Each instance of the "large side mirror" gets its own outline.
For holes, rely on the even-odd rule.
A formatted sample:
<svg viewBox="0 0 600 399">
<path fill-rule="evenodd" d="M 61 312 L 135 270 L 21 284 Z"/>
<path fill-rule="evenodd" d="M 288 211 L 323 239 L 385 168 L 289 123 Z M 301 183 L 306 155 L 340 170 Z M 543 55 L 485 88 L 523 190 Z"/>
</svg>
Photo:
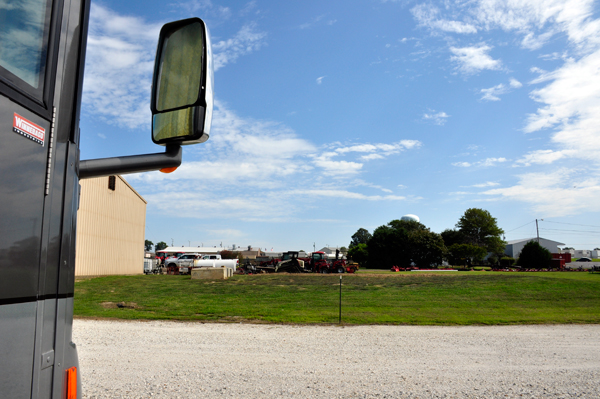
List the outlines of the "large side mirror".
<svg viewBox="0 0 600 399">
<path fill-rule="evenodd" d="M 200 18 L 191 18 L 166 24 L 161 28 L 156 56 L 151 99 L 152 121 L 152 140 L 159 145 L 176 144 L 184 145 L 205 142 L 209 137 L 213 107 L 213 89 L 214 81 L 211 46 L 208 29 Z"/>
</svg>

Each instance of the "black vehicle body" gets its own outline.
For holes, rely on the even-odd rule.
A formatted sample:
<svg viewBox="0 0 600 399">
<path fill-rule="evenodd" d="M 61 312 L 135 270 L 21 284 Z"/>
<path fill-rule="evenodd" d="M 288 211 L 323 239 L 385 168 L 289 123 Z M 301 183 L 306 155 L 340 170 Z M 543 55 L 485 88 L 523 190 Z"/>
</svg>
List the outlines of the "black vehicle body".
<svg viewBox="0 0 600 399">
<path fill-rule="evenodd" d="M 81 396 L 77 351 L 72 339 L 75 262 L 76 219 L 79 199 L 79 178 L 85 178 L 177 167 L 181 162 L 181 144 L 188 138 L 207 140 L 212 116 L 212 62 L 208 32 L 203 22 L 196 18 L 165 25 L 160 35 L 174 35 L 191 25 L 200 33 L 190 36 L 194 42 L 180 47 L 185 51 L 201 49 L 200 64 L 187 65 L 187 69 L 200 76 L 196 80 L 202 91 L 196 97 L 189 95 L 189 103 L 173 101 L 175 111 L 166 107 L 159 112 L 188 112 L 209 121 L 202 126 L 194 124 L 192 134 L 175 126 L 169 132 L 168 142 L 154 141 L 167 147 L 165 153 L 109 158 L 102 160 L 79 161 L 79 123 L 90 0 L 7 0 L 0 3 L 0 250 L 0 397 L 13 399 L 28 398 L 49 398 L 74 399 Z M 161 68 L 167 79 L 180 72 L 176 66 Z M 169 87 L 173 99 L 178 100 L 177 87 Z"/>
<path fill-rule="evenodd" d="M 79 116 L 89 8 L 89 0 L 63 0 L 46 2 L 49 24 L 47 35 L 47 53 L 42 87 L 35 92 L 30 91 L 4 68 L 0 69 L 0 247 L 3 255 L 0 260 L 0 357 L 2 364 L 0 375 L 0 396 L 7 398 L 66 398 L 65 370 L 78 366 L 76 347 L 71 341 L 74 284 L 75 240 L 76 212 L 78 205 Z M 44 129 L 43 145 L 22 133 L 14 132 L 17 116 Z"/>
</svg>

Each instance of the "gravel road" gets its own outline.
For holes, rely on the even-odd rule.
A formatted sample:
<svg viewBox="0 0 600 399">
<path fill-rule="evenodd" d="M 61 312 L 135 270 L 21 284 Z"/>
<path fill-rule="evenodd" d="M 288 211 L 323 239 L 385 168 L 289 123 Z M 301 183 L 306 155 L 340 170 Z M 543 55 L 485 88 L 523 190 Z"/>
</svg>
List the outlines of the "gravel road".
<svg viewBox="0 0 600 399">
<path fill-rule="evenodd" d="M 75 319 L 73 338 L 78 347 L 84 398 L 320 398 L 600 398 L 600 325 L 427 327 L 413 326 L 360 326 L 356 327 L 150 322 L 98 321 Z"/>
</svg>

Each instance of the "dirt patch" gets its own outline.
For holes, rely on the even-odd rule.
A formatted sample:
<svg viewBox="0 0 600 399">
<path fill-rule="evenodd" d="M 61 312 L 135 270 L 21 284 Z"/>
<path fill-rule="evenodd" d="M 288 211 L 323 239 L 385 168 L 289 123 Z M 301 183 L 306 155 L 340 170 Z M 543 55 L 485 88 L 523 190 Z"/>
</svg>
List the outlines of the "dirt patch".
<svg viewBox="0 0 600 399">
<path fill-rule="evenodd" d="M 108 301 L 110 302 L 101 302 L 100 304 L 103 308 L 108 309 L 114 309 L 118 308 L 125 309 L 137 309 L 140 307 L 134 302 L 117 302 L 117 303 Z"/>
</svg>

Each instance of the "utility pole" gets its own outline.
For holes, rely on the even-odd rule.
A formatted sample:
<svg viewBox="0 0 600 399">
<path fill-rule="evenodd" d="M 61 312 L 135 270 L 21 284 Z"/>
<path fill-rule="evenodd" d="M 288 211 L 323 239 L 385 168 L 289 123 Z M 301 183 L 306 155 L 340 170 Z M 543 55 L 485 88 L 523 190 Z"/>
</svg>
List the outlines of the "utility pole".
<svg viewBox="0 0 600 399">
<path fill-rule="evenodd" d="M 536 224 L 537 240 L 538 245 L 540 240 L 539 236 L 538 221 L 538 219 L 536 219 Z M 540 219 L 540 221 L 542 221 L 545 219 Z"/>
</svg>

